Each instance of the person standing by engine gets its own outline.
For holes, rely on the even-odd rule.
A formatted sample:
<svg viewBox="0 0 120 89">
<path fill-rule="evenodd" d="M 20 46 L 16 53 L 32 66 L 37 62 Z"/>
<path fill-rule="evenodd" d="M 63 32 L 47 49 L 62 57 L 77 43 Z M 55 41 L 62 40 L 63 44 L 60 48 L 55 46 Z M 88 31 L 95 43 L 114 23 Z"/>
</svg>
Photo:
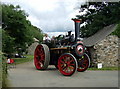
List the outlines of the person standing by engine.
<svg viewBox="0 0 120 89">
<path fill-rule="evenodd" d="M 55 47 L 56 45 L 55 46 L 56 41 L 56 37 L 54 36 L 52 36 L 51 41 L 51 47 Z"/>
<path fill-rule="evenodd" d="M 49 36 L 47 35 L 49 34 L 45 34 L 43 38 L 43 43 L 49 43 L 51 40 Z"/>
</svg>

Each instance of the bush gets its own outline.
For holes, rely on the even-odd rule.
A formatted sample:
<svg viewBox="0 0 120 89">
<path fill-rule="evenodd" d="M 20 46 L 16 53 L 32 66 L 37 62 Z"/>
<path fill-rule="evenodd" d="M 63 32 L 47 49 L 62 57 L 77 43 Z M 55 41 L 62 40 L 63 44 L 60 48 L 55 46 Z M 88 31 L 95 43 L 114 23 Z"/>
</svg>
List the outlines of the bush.
<svg viewBox="0 0 120 89">
<path fill-rule="evenodd" d="M 112 34 L 113 35 L 115 35 L 119 37 L 120 39 L 120 23 L 119 23 L 116 29 Z"/>
<path fill-rule="evenodd" d="M 3 55 L 2 58 L 2 87 L 6 87 L 7 85 L 6 81 L 7 77 L 7 66 L 6 59 Z"/>
</svg>

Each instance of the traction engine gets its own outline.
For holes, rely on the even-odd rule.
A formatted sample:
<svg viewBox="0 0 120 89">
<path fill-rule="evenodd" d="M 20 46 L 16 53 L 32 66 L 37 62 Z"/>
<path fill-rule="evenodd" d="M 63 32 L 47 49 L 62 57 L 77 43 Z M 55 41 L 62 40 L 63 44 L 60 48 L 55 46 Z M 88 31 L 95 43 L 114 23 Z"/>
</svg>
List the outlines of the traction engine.
<svg viewBox="0 0 120 89">
<path fill-rule="evenodd" d="M 88 69 L 86 68 L 89 68 L 90 64 L 90 59 L 86 51 L 86 48 L 83 43 L 80 37 L 80 27 L 81 19 L 71 19 L 74 21 L 75 25 L 75 38 L 73 34 L 72 35 L 70 30 L 68 33 L 68 35 L 64 36 L 65 35 L 60 35 L 53 40 L 54 41 L 48 42 L 44 42 L 43 44 L 39 44 L 36 48 L 34 54 L 34 62 L 36 69 L 41 70 L 45 70 L 47 69 L 49 65 L 55 65 L 55 66 L 59 71 L 62 74 L 66 76 L 70 76 L 74 74 L 76 72 L 74 71 L 82 72 Z"/>
</svg>

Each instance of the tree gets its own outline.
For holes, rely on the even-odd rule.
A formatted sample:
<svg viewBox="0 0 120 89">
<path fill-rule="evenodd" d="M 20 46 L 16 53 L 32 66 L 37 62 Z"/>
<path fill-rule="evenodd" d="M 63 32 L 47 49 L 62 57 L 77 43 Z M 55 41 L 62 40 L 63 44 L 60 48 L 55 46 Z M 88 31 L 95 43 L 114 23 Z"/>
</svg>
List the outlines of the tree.
<svg viewBox="0 0 120 89">
<path fill-rule="evenodd" d="M 82 15 L 77 15 L 78 18 L 82 19 L 82 23 L 86 22 L 87 24 L 87 25 L 82 27 L 81 30 L 81 37 L 88 37 L 94 34 L 101 29 L 106 26 L 113 24 L 119 23 L 120 21 L 120 2 L 106 2 L 108 3 L 104 2 L 90 2 L 86 3 L 87 4 L 81 6 L 80 11 L 81 9 L 81 12 L 86 10 L 86 14 Z"/>
<path fill-rule="evenodd" d="M 2 42 L 3 45 L 2 46 L 2 51 L 9 54 L 13 53 L 15 51 L 14 48 L 15 43 L 14 42 L 15 39 L 11 37 L 7 34 L 8 33 L 3 30 L 2 31 L 2 37 L 3 35 Z"/>
<path fill-rule="evenodd" d="M 42 38 L 42 31 L 38 28 L 32 25 L 30 21 L 28 19 L 27 21 L 28 13 L 27 15 L 23 9 L 22 11 L 19 5 L 15 6 L 11 5 L 12 4 L 8 5 L 2 4 L 2 22 L 3 20 L 2 26 L 4 31 L 2 32 L 4 33 L 3 40 L 4 45 L 3 48 L 5 52 L 10 53 L 7 51 L 8 49 L 5 44 L 6 44 L 6 41 L 9 43 L 7 44 L 14 44 L 14 48 L 12 45 L 7 46 L 11 48 L 11 49 L 15 49 L 18 52 L 25 52 L 28 46 L 33 43 L 33 38 L 35 38 L 35 37 L 39 39 L 41 41 L 40 39 Z M 10 42 L 7 41 L 8 40 L 10 40 Z"/>
</svg>

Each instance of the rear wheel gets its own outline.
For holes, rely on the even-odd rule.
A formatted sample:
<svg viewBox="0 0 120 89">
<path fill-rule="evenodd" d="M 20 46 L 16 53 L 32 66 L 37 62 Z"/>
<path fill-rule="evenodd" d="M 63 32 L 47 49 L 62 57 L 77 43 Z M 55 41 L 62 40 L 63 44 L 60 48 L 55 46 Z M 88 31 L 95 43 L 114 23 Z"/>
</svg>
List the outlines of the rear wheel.
<svg viewBox="0 0 120 89">
<path fill-rule="evenodd" d="M 44 44 L 40 44 L 42 45 L 38 45 L 35 50 L 34 55 L 34 62 L 36 69 L 41 70 L 43 70 L 47 69 L 47 68 L 49 64 L 50 58 L 50 54 L 48 46 Z"/>
<path fill-rule="evenodd" d="M 83 72 L 87 70 L 89 68 L 90 64 L 90 60 L 89 56 L 85 53 L 84 52 L 83 56 L 78 59 L 78 66 L 77 71 L 79 72 Z"/>
<path fill-rule="evenodd" d="M 77 61 L 75 57 L 71 54 L 70 53 L 66 53 L 62 55 L 61 55 L 58 60 L 58 68 L 60 72 L 61 73 L 66 76 L 72 76 L 70 75 L 74 74 L 75 70 L 76 72 L 77 66 Z"/>
</svg>

